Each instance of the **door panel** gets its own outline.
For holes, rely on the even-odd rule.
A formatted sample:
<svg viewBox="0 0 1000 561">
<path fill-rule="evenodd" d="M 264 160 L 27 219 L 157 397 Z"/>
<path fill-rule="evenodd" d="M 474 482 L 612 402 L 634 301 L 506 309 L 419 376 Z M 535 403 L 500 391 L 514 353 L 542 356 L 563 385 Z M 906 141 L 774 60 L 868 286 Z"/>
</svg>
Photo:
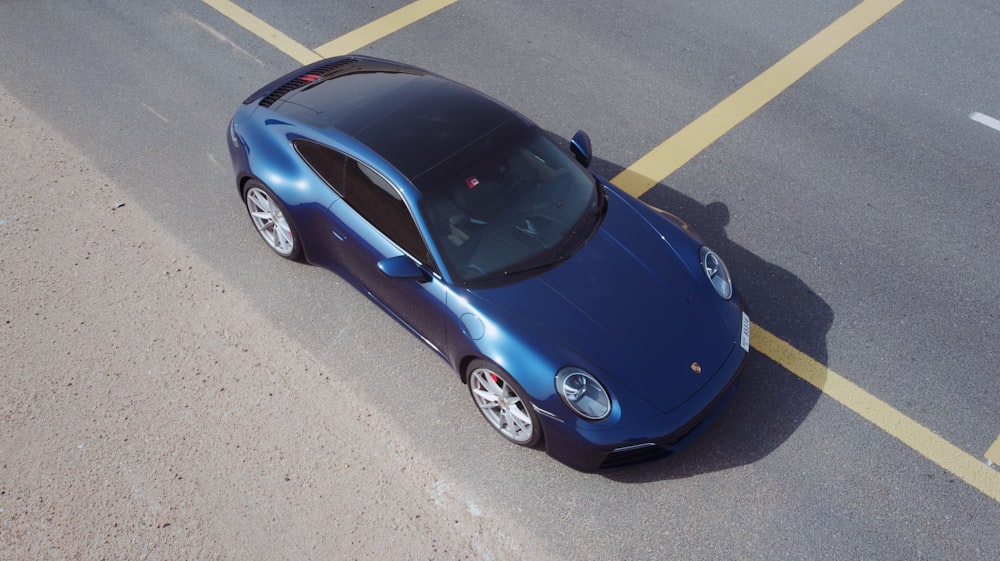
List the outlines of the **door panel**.
<svg viewBox="0 0 1000 561">
<path fill-rule="evenodd" d="M 388 277 L 379 270 L 377 264 L 380 260 L 405 254 L 401 250 L 344 201 L 339 200 L 329 207 L 330 235 L 337 262 L 353 280 L 367 291 L 369 296 L 443 355 L 447 351 L 445 338 L 446 288 L 440 279 L 428 273 L 426 282 Z"/>
</svg>

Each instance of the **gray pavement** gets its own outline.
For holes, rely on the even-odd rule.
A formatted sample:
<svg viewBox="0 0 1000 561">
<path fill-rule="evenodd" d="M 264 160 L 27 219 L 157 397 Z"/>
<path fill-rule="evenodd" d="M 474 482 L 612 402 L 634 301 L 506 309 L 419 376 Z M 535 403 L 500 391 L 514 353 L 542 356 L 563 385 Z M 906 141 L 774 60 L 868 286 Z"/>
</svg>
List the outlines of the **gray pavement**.
<svg viewBox="0 0 1000 561">
<path fill-rule="evenodd" d="M 516 519 L 568 559 L 993 559 L 1000 548 L 1000 505 L 757 353 L 752 356 L 743 387 L 729 411 L 690 450 L 668 461 L 601 476 L 576 474 L 539 453 L 509 447 L 484 424 L 444 363 L 331 273 L 274 260 L 247 224 L 234 189 L 224 143 L 226 121 L 246 94 L 297 63 L 197 0 L 157 3 L 95 2 L 83 8 L 56 2 L 0 3 L 0 84 L 69 138 L 162 224 L 256 302 L 260 311 L 400 425 L 448 481 L 478 493 L 483 510 L 497 520 Z M 1000 433 L 999 351 L 1000 133 L 968 118 L 973 111 L 1000 118 L 1000 10 L 993 2 L 908 0 L 643 197 L 689 221 L 729 262 L 757 323 L 978 458 Z M 583 127 L 593 138 L 600 172 L 616 174 L 847 11 L 853 2 L 562 2 L 538 6 L 506 1 L 462 0 L 444 10 L 363 49 L 364 54 L 401 59 L 468 83 L 518 108 L 547 129 L 564 137 Z M 372 1 L 360 6 L 239 2 L 275 27 L 313 48 L 405 3 Z"/>
</svg>

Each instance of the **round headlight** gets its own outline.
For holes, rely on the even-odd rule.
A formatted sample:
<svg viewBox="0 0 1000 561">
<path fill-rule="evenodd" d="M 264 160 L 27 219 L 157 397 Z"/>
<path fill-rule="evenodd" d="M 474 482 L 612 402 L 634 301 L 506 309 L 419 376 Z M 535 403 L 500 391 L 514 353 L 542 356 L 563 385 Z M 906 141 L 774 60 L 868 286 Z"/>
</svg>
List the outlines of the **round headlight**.
<svg viewBox="0 0 1000 561">
<path fill-rule="evenodd" d="M 611 410 L 611 400 L 607 391 L 599 381 L 592 375 L 578 368 L 563 368 L 557 374 L 555 382 L 557 392 L 569 408 L 582 417 L 589 420 L 599 420 L 607 417 Z"/>
<path fill-rule="evenodd" d="M 719 295 L 726 300 L 730 299 L 733 291 L 731 279 L 728 271 L 725 265 L 719 256 L 703 245 L 700 251 L 700 261 L 703 270 Z"/>
</svg>

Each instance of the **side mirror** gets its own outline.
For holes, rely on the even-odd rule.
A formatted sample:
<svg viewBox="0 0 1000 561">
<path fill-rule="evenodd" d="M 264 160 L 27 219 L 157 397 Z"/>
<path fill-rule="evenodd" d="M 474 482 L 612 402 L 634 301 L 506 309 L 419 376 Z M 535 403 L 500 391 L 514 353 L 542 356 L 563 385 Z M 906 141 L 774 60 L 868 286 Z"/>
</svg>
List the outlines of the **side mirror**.
<svg viewBox="0 0 1000 561">
<path fill-rule="evenodd" d="M 420 282 L 424 282 L 428 280 L 427 274 L 406 254 L 379 260 L 377 266 L 382 273 L 391 278 L 405 280 L 416 280 Z"/>
<path fill-rule="evenodd" d="M 570 151 L 575 157 L 577 161 L 585 167 L 589 167 L 592 157 L 591 143 L 588 135 L 582 130 L 578 130 L 574 135 L 570 143 Z"/>
</svg>

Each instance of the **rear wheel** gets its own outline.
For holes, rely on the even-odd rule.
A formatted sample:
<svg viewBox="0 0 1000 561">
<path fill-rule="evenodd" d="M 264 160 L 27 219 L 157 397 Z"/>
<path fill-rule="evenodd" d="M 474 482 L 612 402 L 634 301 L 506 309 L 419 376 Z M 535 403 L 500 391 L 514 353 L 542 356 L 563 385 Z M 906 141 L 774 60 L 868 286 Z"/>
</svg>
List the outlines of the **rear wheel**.
<svg viewBox="0 0 1000 561">
<path fill-rule="evenodd" d="M 468 367 L 468 387 L 473 399 L 479 410 L 489 423 L 508 440 L 522 446 L 533 447 L 541 441 L 542 435 L 541 428 L 537 420 L 537 416 L 523 389 L 505 372 L 497 366 L 485 360 L 475 360 Z"/>
<path fill-rule="evenodd" d="M 294 229 L 284 210 L 283 205 L 270 189 L 258 181 L 250 179 L 245 186 L 244 199 L 250 218 L 259 234 L 268 246 L 280 256 L 293 260 L 300 260 L 302 255 L 301 245 L 294 233 Z"/>
</svg>

